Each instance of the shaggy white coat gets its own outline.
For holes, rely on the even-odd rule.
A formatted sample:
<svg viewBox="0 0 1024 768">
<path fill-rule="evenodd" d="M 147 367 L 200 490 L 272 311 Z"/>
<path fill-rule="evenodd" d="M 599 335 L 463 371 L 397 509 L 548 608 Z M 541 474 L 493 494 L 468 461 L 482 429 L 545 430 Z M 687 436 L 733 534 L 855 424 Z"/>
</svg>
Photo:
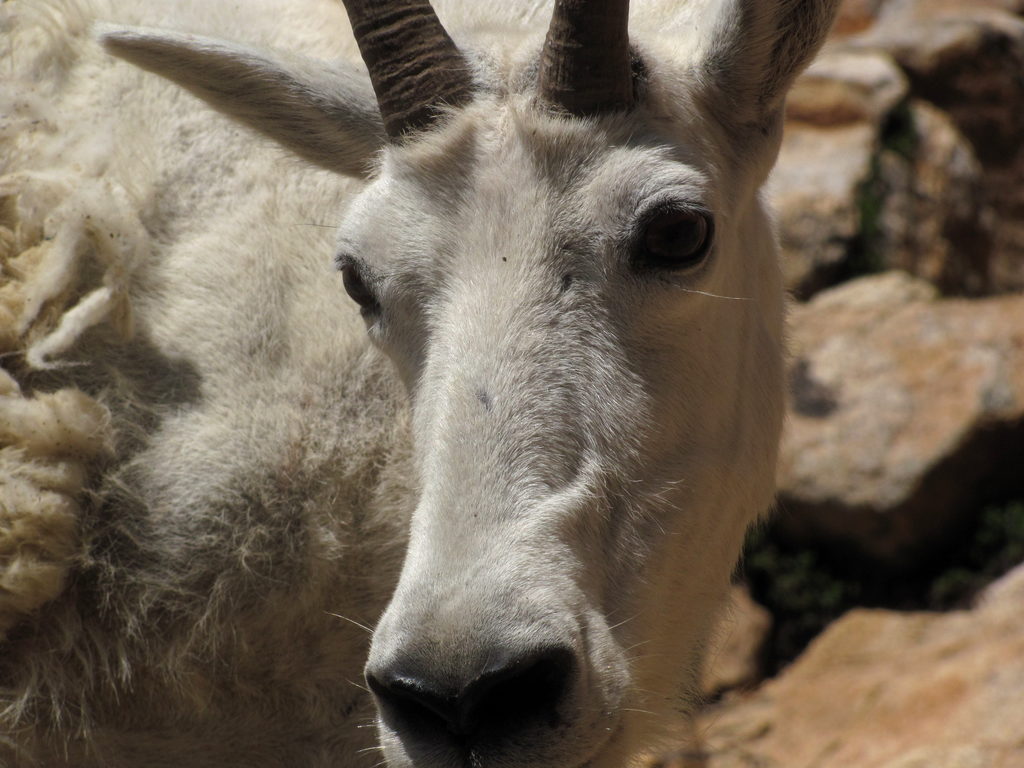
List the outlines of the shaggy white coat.
<svg viewBox="0 0 1024 768">
<path fill-rule="evenodd" d="M 370 766 L 380 761 L 371 700 L 360 683 L 371 640 L 378 660 L 428 635 L 441 664 L 472 654 L 481 637 L 556 625 L 587 674 L 570 698 L 576 718 L 557 739 L 513 746 L 487 766 L 621 766 L 663 734 L 692 703 L 699 660 L 748 523 L 770 505 L 782 403 L 783 295 L 772 235 L 757 194 L 778 149 L 782 97 L 828 27 L 835 2 L 636 3 L 630 28 L 648 72 L 642 106 L 630 115 L 574 121 L 537 108 L 531 79 L 550 9 L 546 2 L 438 2 L 439 15 L 473 63 L 483 93 L 435 131 L 401 147 L 383 148 L 343 9 L 329 0 L 160 3 L 88 0 L 12 0 L 1 5 L 0 147 L 0 338 L 5 368 L 0 393 L 0 764 L 132 766 Z M 91 37 L 97 19 L 240 41 L 325 89 L 336 72 L 341 104 L 351 116 L 333 152 L 305 151 L 321 171 L 220 115 L 175 85 L 111 58 Z M 630 272 L 624 239 L 639 211 L 664 197 L 712 211 L 718 231 L 711 259 L 697 272 L 657 279 Z M 386 314 L 365 324 L 329 265 L 334 252 L 363 259 L 376 274 Z M 378 732 L 389 765 L 455 766 L 454 758 L 420 752 L 383 722 Z M 202 72 L 141 53 L 136 60 L 202 92 Z M 175 58 L 220 45 L 171 36 Z M 258 104 L 240 117 L 268 134 Z M 302 136 L 277 136 L 294 150 Z"/>
</svg>

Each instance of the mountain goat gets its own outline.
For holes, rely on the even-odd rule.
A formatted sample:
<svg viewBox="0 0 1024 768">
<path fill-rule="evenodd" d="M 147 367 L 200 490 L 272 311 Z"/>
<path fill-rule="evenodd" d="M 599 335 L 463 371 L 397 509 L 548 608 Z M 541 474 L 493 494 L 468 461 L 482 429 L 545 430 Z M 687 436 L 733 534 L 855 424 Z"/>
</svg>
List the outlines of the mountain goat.
<svg viewBox="0 0 1024 768">
<path fill-rule="evenodd" d="M 353 766 L 608 768 L 626 765 L 692 707 L 700 658 L 749 523 L 770 505 L 783 399 L 783 292 L 772 231 L 758 194 L 778 152 L 785 91 L 822 42 L 837 0 L 694 0 L 513 2 L 397 0 L 174 0 L 9 0 L 0 7 L 4 69 L 0 131 L 0 245 L 4 252 L 0 313 L 0 763 L 10 766 L 268 766 Z"/>
</svg>

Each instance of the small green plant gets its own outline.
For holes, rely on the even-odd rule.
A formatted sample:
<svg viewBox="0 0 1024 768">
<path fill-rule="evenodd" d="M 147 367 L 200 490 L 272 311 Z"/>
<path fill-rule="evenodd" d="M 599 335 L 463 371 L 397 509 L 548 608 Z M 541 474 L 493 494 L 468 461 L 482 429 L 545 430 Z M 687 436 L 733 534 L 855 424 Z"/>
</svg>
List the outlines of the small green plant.
<svg viewBox="0 0 1024 768">
<path fill-rule="evenodd" d="M 769 529 L 759 529 L 748 538 L 741 570 L 755 598 L 771 610 L 775 619 L 767 651 L 767 664 L 770 671 L 795 658 L 812 639 L 831 622 L 851 607 L 861 602 L 861 585 L 855 580 L 842 577 L 826 564 L 819 552 L 811 549 L 792 549 L 777 541 Z"/>
<path fill-rule="evenodd" d="M 962 607 L 968 604 L 983 587 L 1009 570 L 1018 563 L 1024 562 L 1024 501 L 1016 501 L 1008 504 L 986 507 L 981 514 L 974 534 L 956 555 L 952 566 L 938 574 L 930 585 L 928 596 L 928 607 L 939 610 Z"/>
<path fill-rule="evenodd" d="M 887 198 L 893 193 L 883 171 L 883 156 L 897 156 L 901 163 L 913 164 L 919 150 L 920 138 L 909 103 L 904 102 L 893 109 L 882 127 L 878 149 L 872 158 L 868 175 L 856 190 L 856 201 L 858 212 L 858 232 L 850 245 L 840 278 L 845 280 L 882 271 L 886 268 L 882 227 L 882 218 Z"/>
<path fill-rule="evenodd" d="M 870 567 L 850 556 L 840 558 L 821 550 L 788 544 L 770 527 L 758 528 L 748 538 L 737 576 L 746 581 L 755 599 L 771 611 L 775 621 L 766 652 L 766 668 L 773 673 L 797 656 L 815 636 L 832 621 L 853 607 L 878 607 L 905 610 L 947 610 L 967 607 L 984 587 L 1024 560 L 1024 500 L 984 507 L 973 528 L 962 537 L 962 545 L 953 548 L 937 563 L 921 571 L 901 574 L 896 578 L 879 567 Z"/>
<path fill-rule="evenodd" d="M 905 101 L 895 107 L 886 120 L 882 130 L 881 138 L 883 150 L 893 152 L 909 162 L 913 162 L 916 158 L 920 147 L 921 139 L 909 102 Z"/>
</svg>

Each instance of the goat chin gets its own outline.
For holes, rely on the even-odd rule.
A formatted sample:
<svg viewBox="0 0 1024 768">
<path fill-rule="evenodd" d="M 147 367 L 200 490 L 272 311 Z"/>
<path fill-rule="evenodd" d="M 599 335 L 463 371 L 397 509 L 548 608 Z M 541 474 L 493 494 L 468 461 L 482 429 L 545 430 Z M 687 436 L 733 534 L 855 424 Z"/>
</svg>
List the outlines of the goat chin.
<svg viewBox="0 0 1024 768">
<path fill-rule="evenodd" d="M 464 768 L 620 768 L 677 733 L 695 704 L 700 661 L 748 525 L 770 506 L 783 407 L 784 297 L 775 240 L 758 192 L 777 155 L 785 91 L 825 38 L 837 1 L 634 2 L 632 11 L 558 2 L 555 19 L 535 3 L 447 0 L 437 5 L 345 2 L 326 0 L 158 3 L 142 0 L 13 0 L 0 5 L 0 115 L 0 763 L 11 766 L 324 768 Z"/>
</svg>

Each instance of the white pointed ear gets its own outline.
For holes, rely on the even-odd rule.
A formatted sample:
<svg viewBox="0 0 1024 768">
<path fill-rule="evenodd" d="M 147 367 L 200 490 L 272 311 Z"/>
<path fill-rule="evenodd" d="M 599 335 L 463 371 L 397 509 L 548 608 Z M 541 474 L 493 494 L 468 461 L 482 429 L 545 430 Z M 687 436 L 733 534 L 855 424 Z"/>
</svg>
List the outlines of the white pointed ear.
<svg viewBox="0 0 1024 768">
<path fill-rule="evenodd" d="M 365 176 L 370 166 L 370 158 L 384 143 L 383 127 L 370 81 L 354 67 L 295 56 L 271 55 L 233 43 L 170 31 L 100 24 L 93 30 L 108 52 L 177 83 L 227 115 L 259 131 L 301 157 L 321 167 L 350 175 Z"/>
<path fill-rule="evenodd" d="M 723 3 L 703 58 L 704 82 L 710 85 L 709 94 L 714 93 L 712 107 L 721 114 L 724 123 L 741 128 L 751 127 L 768 133 L 781 116 L 785 96 L 796 77 L 810 62 L 821 47 L 834 20 L 840 0 L 728 0 Z"/>
</svg>

